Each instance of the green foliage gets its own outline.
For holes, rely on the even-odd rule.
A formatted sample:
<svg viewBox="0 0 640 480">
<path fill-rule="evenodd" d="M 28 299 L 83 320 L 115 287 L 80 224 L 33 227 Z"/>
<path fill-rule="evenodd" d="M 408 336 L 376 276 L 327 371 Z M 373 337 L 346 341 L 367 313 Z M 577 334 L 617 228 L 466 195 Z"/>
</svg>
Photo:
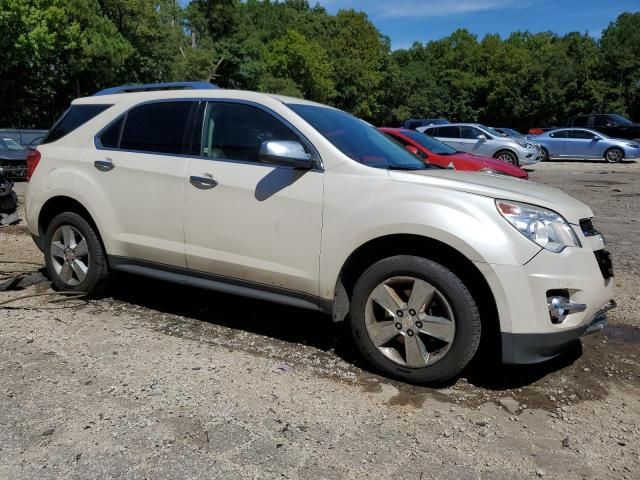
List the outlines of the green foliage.
<svg viewBox="0 0 640 480">
<path fill-rule="evenodd" d="M 0 67 L 0 127 L 48 127 L 74 97 L 91 94 L 98 89 L 117 84 L 178 80 L 213 81 L 223 87 L 265 91 L 307 98 L 339 107 L 376 124 L 394 124 L 410 117 L 446 117 L 452 120 L 485 122 L 523 128 L 562 124 L 571 114 L 601 111 L 624 113 L 640 121 L 640 13 L 624 13 L 604 31 L 600 40 L 576 32 L 567 34 L 517 32 L 504 39 L 494 34 L 480 39 L 462 28 L 439 40 L 391 52 L 389 39 L 379 32 L 364 13 L 345 9 L 332 16 L 320 5 L 311 6 L 307 0 L 193 0 L 186 5 L 179 0 L 0 0 L 0 46 L 4 55 Z"/>
</svg>

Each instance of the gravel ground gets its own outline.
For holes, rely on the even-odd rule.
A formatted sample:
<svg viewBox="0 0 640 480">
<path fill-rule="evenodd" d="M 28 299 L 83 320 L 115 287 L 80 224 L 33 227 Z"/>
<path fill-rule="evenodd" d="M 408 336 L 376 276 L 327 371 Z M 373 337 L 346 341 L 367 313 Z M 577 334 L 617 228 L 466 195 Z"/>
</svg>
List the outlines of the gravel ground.
<svg viewBox="0 0 640 480">
<path fill-rule="evenodd" d="M 48 296 L 25 299 L 0 307 L 0 479 L 65 478 L 293 478 L 505 479 L 524 478 L 601 479 L 640 479 L 640 317 L 637 304 L 640 296 L 640 164 L 546 163 L 532 168 L 531 180 L 560 187 L 594 207 L 596 227 L 604 232 L 614 255 L 618 304 L 604 333 L 588 337 L 561 357 L 537 367 L 475 366 L 445 388 L 436 390 L 405 385 L 376 375 L 359 363 L 341 327 L 324 316 L 306 311 L 123 276 L 107 298 L 89 301 Z M 43 260 L 23 225 L 0 228 L 0 272 L 37 272 Z M 46 282 L 18 291 L 0 293 L 0 303 L 23 295 L 52 292 Z"/>
</svg>

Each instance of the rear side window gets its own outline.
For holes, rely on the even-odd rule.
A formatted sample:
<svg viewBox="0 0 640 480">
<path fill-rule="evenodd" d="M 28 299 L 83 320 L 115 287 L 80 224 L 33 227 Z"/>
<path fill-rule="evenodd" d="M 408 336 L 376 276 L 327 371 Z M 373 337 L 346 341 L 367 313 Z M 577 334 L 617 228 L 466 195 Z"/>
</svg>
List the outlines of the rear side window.
<svg viewBox="0 0 640 480">
<path fill-rule="evenodd" d="M 60 118 L 54 125 L 42 142 L 42 144 L 51 143 L 65 136 L 90 120 L 110 107 L 112 105 L 72 105 Z"/>
<path fill-rule="evenodd" d="M 571 130 L 569 133 L 569 138 L 578 139 L 587 139 L 591 140 L 594 138 L 594 134 L 587 131 L 581 130 Z"/>
<path fill-rule="evenodd" d="M 143 152 L 167 154 L 182 154 L 185 141 L 185 135 L 191 109 L 195 102 L 189 101 L 173 101 L 171 102 L 160 102 L 145 104 L 134 108 L 126 114 L 120 138 L 119 148 L 123 150 L 130 150 Z M 104 132 L 100 142 L 106 147 L 105 140 L 113 145 L 117 134 L 117 122 Z"/>
<path fill-rule="evenodd" d="M 565 130 L 561 130 L 563 131 L 554 132 L 549 134 L 550 137 L 555 138 L 567 138 L 567 131 Z"/>
<path fill-rule="evenodd" d="M 437 136 L 439 137 L 446 138 L 458 138 L 460 137 L 459 132 L 459 128 L 454 126 L 448 126 L 444 127 L 439 127 Z"/>
</svg>

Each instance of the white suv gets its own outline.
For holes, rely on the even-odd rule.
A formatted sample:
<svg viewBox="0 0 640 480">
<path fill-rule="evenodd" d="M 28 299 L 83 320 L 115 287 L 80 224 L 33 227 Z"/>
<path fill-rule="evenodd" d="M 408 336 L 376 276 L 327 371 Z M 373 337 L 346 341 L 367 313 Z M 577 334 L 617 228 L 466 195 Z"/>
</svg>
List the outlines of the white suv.
<svg viewBox="0 0 640 480">
<path fill-rule="evenodd" d="M 544 156 L 540 146 L 526 139 L 507 137 L 490 127 L 473 123 L 460 123 L 454 124 L 420 127 L 417 130 L 432 136 L 458 150 L 482 156 L 495 158 L 519 166 L 534 164 L 542 160 Z"/>
<path fill-rule="evenodd" d="M 469 363 L 481 344 L 500 354 L 506 363 L 535 363 L 559 354 L 569 342 L 603 325 L 605 310 L 612 307 L 612 266 L 601 235 L 591 225 L 592 210 L 559 190 L 516 179 L 431 168 L 366 123 L 342 111 L 303 100 L 267 94 L 217 89 L 170 90 L 139 92 L 129 92 L 76 99 L 30 159 L 26 207 L 29 229 L 45 256 L 48 272 L 57 289 L 96 293 L 105 287 L 112 271 L 120 271 L 327 312 L 337 321 L 347 320 L 355 343 L 364 357 L 383 373 L 416 383 L 440 382 L 456 375 Z"/>
</svg>

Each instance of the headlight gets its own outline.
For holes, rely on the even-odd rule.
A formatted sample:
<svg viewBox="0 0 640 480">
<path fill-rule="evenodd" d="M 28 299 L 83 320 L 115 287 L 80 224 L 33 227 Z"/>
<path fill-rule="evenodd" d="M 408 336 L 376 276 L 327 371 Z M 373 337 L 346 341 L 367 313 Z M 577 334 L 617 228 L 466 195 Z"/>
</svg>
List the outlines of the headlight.
<svg viewBox="0 0 640 480">
<path fill-rule="evenodd" d="M 534 146 L 530 143 L 522 141 L 516 140 L 516 143 L 522 147 L 525 148 L 534 148 Z"/>
<path fill-rule="evenodd" d="M 581 247 L 580 242 L 572 228 L 562 216 L 555 212 L 538 206 L 503 200 L 496 200 L 497 209 L 506 220 L 525 236 L 540 246 L 550 251 L 558 253 L 571 246 Z"/>
<path fill-rule="evenodd" d="M 630 143 L 626 145 L 630 146 L 628 147 L 635 148 L 640 148 L 640 145 L 631 143 Z"/>
</svg>

